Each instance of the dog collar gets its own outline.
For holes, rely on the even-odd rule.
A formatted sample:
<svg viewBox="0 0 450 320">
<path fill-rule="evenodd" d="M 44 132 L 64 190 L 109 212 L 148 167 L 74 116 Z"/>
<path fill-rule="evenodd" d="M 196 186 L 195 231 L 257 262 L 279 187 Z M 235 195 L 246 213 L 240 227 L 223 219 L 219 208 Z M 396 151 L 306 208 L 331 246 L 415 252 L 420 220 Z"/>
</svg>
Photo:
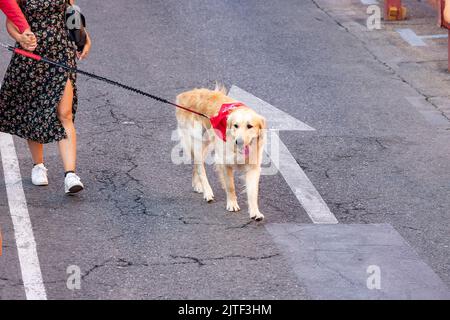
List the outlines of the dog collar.
<svg viewBox="0 0 450 320">
<path fill-rule="evenodd" d="M 237 108 L 246 106 L 243 103 L 239 102 L 235 102 L 233 103 L 222 104 L 222 105 L 217 115 L 210 118 L 211 124 L 219 138 L 220 138 L 224 141 L 226 141 L 226 135 L 227 123 L 229 114 Z"/>
</svg>

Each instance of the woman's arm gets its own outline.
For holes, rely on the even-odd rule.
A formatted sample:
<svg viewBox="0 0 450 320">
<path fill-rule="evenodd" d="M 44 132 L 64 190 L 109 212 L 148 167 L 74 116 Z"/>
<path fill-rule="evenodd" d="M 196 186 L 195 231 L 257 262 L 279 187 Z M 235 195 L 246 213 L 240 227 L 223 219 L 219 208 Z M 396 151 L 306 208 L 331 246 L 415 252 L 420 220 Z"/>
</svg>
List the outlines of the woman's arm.
<svg viewBox="0 0 450 320">
<path fill-rule="evenodd" d="M 31 31 L 29 26 L 16 0 L 0 0 L 0 8 L 8 17 L 6 25 L 9 34 L 18 42 L 19 42 L 24 49 L 32 51 L 36 48 L 37 41 L 35 35 Z"/>
<path fill-rule="evenodd" d="M 25 31 L 30 30 L 30 27 L 21 10 L 16 1 L 17 0 L 0 0 L 0 10 L 2 10 L 8 18 L 9 19 L 11 20 L 14 25 L 16 25 L 20 33 L 24 33 Z"/>
<path fill-rule="evenodd" d="M 445 22 L 450 23 L 450 0 L 445 0 L 444 15 L 444 20 Z"/>
<path fill-rule="evenodd" d="M 77 52 L 77 56 L 79 60 L 82 60 L 86 58 L 89 54 L 91 47 L 92 43 L 88 32 L 85 29 L 86 35 L 86 43 L 84 47 L 82 52 Z"/>
<path fill-rule="evenodd" d="M 86 58 L 89 54 L 92 44 L 91 38 L 90 37 L 88 32 L 85 28 L 86 36 L 86 44 L 82 52 L 77 52 L 77 56 L 79 60 L 82 60 Z M 74 0 L 69 0 L 70 5 L 74 5 L 76 1 Z"/>
<path fill-rule="evenodd" d="M 37 45 L 37 43 L 36 38 L 25 33 L 20 33 L 19 29 L 18 28 L 11 20 L 7 19 L 6 23 L 6 27 L 8 32 L 13 39 L 21 45 L 21 47 L 25 49 L 30 51 L 34 51 Z"/>
</svg>

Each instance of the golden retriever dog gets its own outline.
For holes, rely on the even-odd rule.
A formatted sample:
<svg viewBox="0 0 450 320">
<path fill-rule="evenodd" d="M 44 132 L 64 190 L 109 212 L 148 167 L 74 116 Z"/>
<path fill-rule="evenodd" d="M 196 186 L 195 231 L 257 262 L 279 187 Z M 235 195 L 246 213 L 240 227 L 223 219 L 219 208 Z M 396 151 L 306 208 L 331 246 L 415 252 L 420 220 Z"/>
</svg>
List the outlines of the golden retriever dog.
<svg viewBox="0 0 450 320">
<path fill-rule="evenodd" d="M 178 105 L 203 114 L 211 118 L 220 118 L 223 126 L 221 131 L 213 129 L 211 124 L 212 120 L 178 108 L 176 114 L 178 126 L 178 131 L 184 151 L 194 164 L 192 179 L 192 186 L 195 192 L 203 193 L 203 198 L 208 202 L 213 201 L 214 195 L 205 171 L 205 162 L 209 154 L 214 151 L 214 163 L 227 197 L 226 210 L 236 212 L 240 210 L 237 200 L 234 179 L 234 170 L 239 170 L 244 173 L 249 212 L 250 218 L 260 221 L 264 219 L 264 215 L 259 211 L 258 200 L 259 184 L 263 152 L 266 139 L 266 120 L 250 108 L 241 104 L 226 95 L 226 89 L 218 84 L 214 90 L 204 89 L 197 89 L 179 94 L 176 101 Z M 229 111 L 223 113 L 224 109 Z"/>
</svg>

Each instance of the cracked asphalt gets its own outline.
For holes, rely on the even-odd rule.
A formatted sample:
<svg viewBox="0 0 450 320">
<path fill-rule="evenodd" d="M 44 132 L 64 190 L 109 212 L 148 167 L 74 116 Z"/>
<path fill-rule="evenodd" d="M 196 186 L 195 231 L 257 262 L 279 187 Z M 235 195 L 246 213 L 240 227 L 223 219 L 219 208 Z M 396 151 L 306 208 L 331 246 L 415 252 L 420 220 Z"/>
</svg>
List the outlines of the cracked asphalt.
<svg viewBox="0 0 450 320">
<path fill-rule="evenodd" d="M 376 51 L 376 44 L 368 43 L 334 15 L 329 1 L 256 0 L 240 1 L 215 0 L 211 1 L 192 0 L 182 3 L 174 0 L 94 1 L 78 0 L 87 17 L 94 48 L 90 57 L 79 64 L 80 68 L 171 99 L 181 92 L 196 87 L 212 87 L 217 79 L 228 87 L 235 84 L 315 128 L 315 132 L 281 132 L 281 138 L 337 218 L 343 224 L 390 223 L 446 284 L 450 285 L 449 259 L 450 123 L 447 128 L 437 128 L 407 101 L 406 97 L 424 96 L 414 82 L 384 60 L 383 49 Z M 249 222 L 244 194 L 239 194 L 241 214 L 232 214 L 225 211 L 225 198 L 211 166 L 207 170 L 217 199 L 209 205 L 190 189 L 191 168 L 186 165 L 173 165 L 170 154 L 176 143 L 170 139 L 176 124 L 172 108 L 80 75 L 78 81 L 80 106 L 76 121 L 79 142 L 78 171 L 86 186 L 84 194 L 70 198 L 63 195 L 63 171 L 55 144 L 46 147 L 46 164 L 49 169 L 50 186 L 42 188 L 32 187 L 30 179 L 31 161 L 24 141 L 14 138 L 46 290 L 51 299 L 311 299 L 307 291 L 265 227 L 266 223 L 312 223 L 280 174 L 261 177 L 260 208 L 266 216 L 265 223 Z M 0 224 L 4 241 L 0 267 L 0 299 L 25 299 L 3 179 L 0 179 Z M 78 265 L 82 272 L 81 290 L 68 291 L 66 268 L 71 265 Z M 10 55 L 1 51 L 0 74 L 4 74 Z M 1 28 L 0 40 L 7 40 L 6 32 Z"/>
</svg>

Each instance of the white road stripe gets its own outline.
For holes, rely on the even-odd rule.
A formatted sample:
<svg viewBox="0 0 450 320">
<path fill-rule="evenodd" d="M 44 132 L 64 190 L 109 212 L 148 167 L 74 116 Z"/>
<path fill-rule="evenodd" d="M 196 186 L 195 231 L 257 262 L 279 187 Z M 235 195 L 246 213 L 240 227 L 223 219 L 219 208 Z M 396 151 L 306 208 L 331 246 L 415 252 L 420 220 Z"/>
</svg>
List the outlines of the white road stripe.
<svg viewBox="0 0 450 320">
<path fill-rule="evenodd" d="M 408 28 L 403 28 L 405 29 L 396 29 L 397 33 L 399 33 L 402 38 L 412 46 L 426 46 L 426 44 L 421 38 L 421 37 L 416 34 L 413 30 Z"/>
<path fill-rule="evenodd" d="M 275 164 L 289 186 L 294 193 L 298 200 L 314 224 L 338 224 L 337 220 L 310 180 L 299 165 L 284 143 L 281 140 L 277 134 L 271 135 L 270 143 L 274 143 L 273 139 L 278 138 L 276 142 L 278 145 L 279 153 L 279 157 L 278 161 L 275 161 Z M 271 148 L 269 144 L 268 149 Z"/>
<path fill-rule="evenodd" d="M 315 131 L 315 129 L 301 121 L 293 117 L 287 113 L 279 109 L 265 101 L 253 95 L 238 87 L 233 85 L 229 92 L 229 96 L 242 102 L 252 107 L 253 110 L 267 118 L 268 125 L 270 130 L 293 131 Z"/>
<path fill-rule="evenodd" d="M 19 164 L 16 153 L 12 136 L 8 134 L 0 133 L 0 150 L 2 162 L 9 207 L 14 229 L 16 243 L 26 297 L 29 300 L 46 300 L 47 298 L 43 280 L 30 218 L 28 212 L 26 200 L 22 185 Z"/>
<path fill-rule="evenodd" d="M 408 28 L 403 28 L 405 29 L 396 29 L 397 33 L 399 33 L 402 38 L 412 46 L 424 46 L 428 45 L 422 40 L 431 39 L 441 39 L 448 38 L 448 34 L 444 34 L 424 35 L 420 36 L 416 34 L 413 30 Z"/>
<path fill-rule="evenodd" d="M 443 39 L 448 38 L 448 34 L 437 34 L 433 35 L 428 35 L 420 36 L 420 38 L 425 39 Z"/>
<path fill-rule="evenodd" d="M 278 135 L 278 130 L 290 131 L 294 130 L 301 131 L 313 131 L 315 129 L 277 108 L 236 86 L 232 86 L 229 93 L 229 96 L 244 103 L 262 115 L 267 119 L 270 130 L 274 133 L 270 137 L 266 151 L 274 150 L 278 150 L 277 155 L 270 151 L 268 154 L 308 215 L 313 222 L 317 224 L 337 224 L 337 220 L 321 196 Z M 271 147 L 276 144 L 276 148 Z"/>
<path fill-rule="evenodd" d="M 360 0 L 362 4 L 367 5 L 375 5 L 379 4 L 378 0 Z"/>
</svg>

